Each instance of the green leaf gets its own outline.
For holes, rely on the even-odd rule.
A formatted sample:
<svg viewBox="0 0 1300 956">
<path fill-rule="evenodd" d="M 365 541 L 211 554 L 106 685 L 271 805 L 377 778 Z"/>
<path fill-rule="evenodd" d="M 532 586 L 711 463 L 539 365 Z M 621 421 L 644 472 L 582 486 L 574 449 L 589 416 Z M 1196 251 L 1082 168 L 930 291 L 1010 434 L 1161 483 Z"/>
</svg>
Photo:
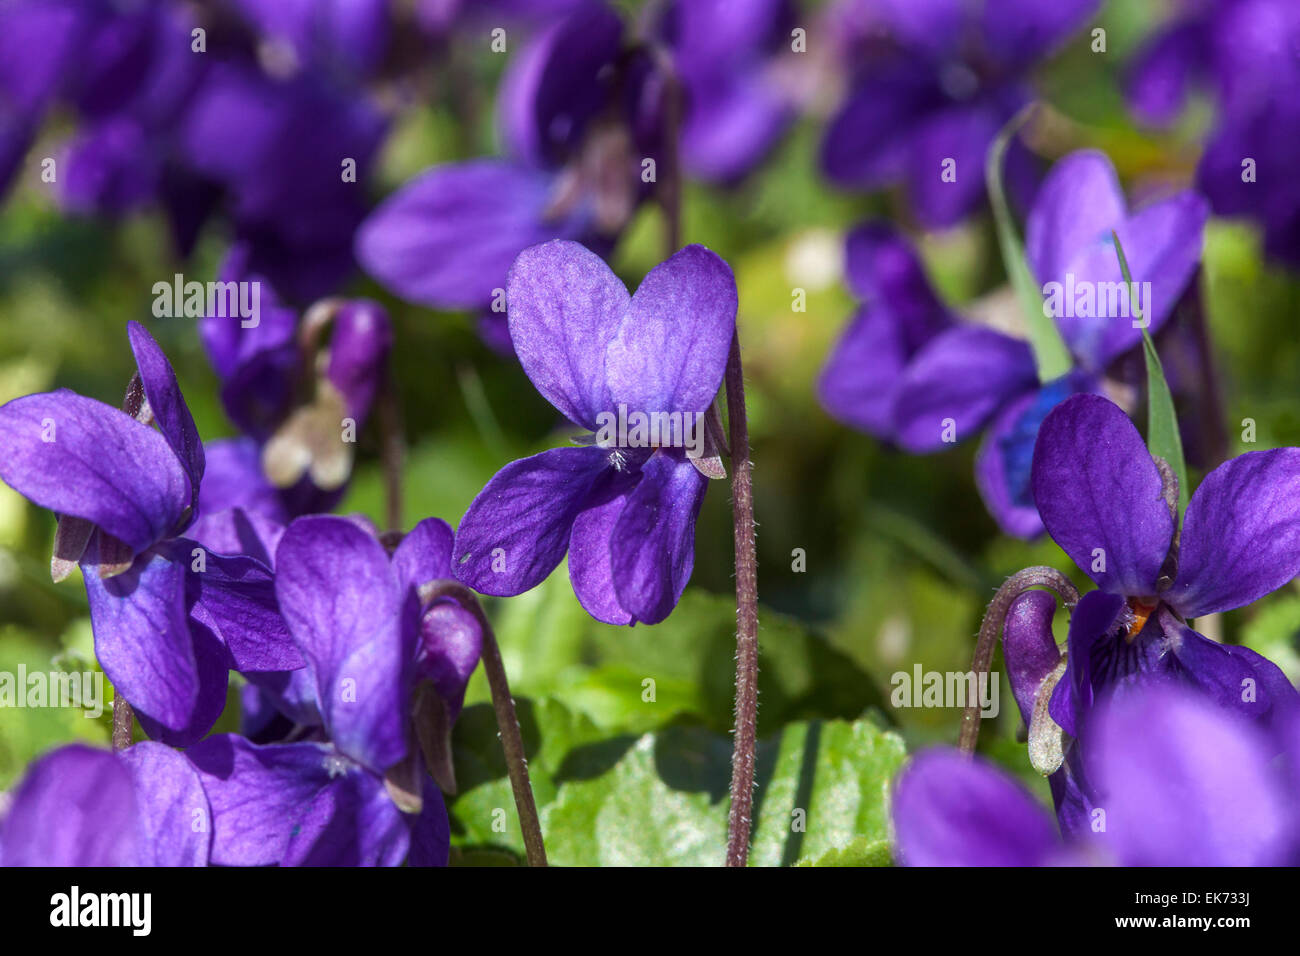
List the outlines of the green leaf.
<svg viewBox="0 0 1300 956">
<path fill-rule="evenodd" d="M 732 747 L 728 738 L 697 727 L 673 727 L 658 733 L 606 743 L 589 754 L 571 753 L 557 796 L 541 812 L 550 861 L 560 865 L 655 865 L 720 866 L 725 856 Z M 902 739 L 868 720 L 799 722 L 759 745 L 751 865 L 791 865 L 803 858 L 819 859 L 836 850 L 848 848 L 845 860 L 859 857 L 854 841 L 879 842 L 888 840 L 888 787 L 904 758 Z M 608 758 L 622 746 L 623 752 L 612 765 Z"/>
<path fill-rule="evenodd" d="M 537 588 L 493 607 L 498 638 L 514 692 L 520 696 L 553 697 L 588 716 L 607 733 L 640 735 L 687 717 L 723 734 L 731 731 L 734 689 L 735 613 L 734 600 L 690 587 L 669 619 L 654 626 L 614 627 L 593 620 L 578 603 L 562 566 Z M 767 733 L 792 720 L 819 718 L 852 718 L 884 702 L 876 683 L 850 658 L 796 619 L 761 607 L 760 664 L 760 733 Z M 466 698 L 473 703 L 488 700 L 486 682 L 476 673 Z M 646 680 L 654 681 L 652 698 Z"/>
<path fill-rule="evenodd" d="M 872 840 L 865 838 L 858 838 L 842 849 L 834 849 L 815 858 L 804 857 L 795 866 L 806 867 L 872 867 L 889 866 L 893 863 L 891 847 L 887 840 Z"/>
<path fill-rule="evenodd" d="M 1172 396 L 1165 378 L 1160 360 L 1148 329 L 1144 324 L 1142 332 L 1148 388 L 1148 419 L 1147 440 L 1150 453 L 1164 459 L 1173 470 L 1179 484 L 1179 512 L 1185 512 L 1190 493 L 1180 433 Z M 1133 290 L 1133 282 L 1124 250 L 1117 234 L 1111 232 L 1122 276 L 1129 290 Z M 1136 307 L 1136 296 L 1129 295 Z"/>
<path fill-rule="evenodd" d="M 616 627 L 595 622 L 575 599 L 563 567 L 536 589 L 497 605 L 497 633 L 513 689 L 518 696 L 553 697 L 588 716 L 608 734 L 640 735 L 686 718 L 725 735 L 732 729 L 734 700 L 735 600 L 690 587 L 668 620 L 654 626 Z M 853 718 L 885 703 L 875 682 L 845 654 L 797 620 L 761 607 L 759 735 L 770 733 L 789 721 L 818 718 Z M 470 701 L 487 700 L 486 686 L 477 674 L 467 695 Z"/>
<path fill-rule="evenodd" d="M 1001 255 L 1011 283 L 1024 309 L 1029 342 L 1034 355 L 1040 381 L 1044 383 L 1054 381 L 1069 372 L 1073 363 L 1055 321 L 1044 308 L 1041 291 L 1025 260 L 1023 246 L 1017 234 L 1003 189 L 1001 172 L 1005 153 L 1010 142 L 1034 110 L 1036 104 L 1031 103 L 1018 112 L 1001 130 L 991 146 L 986 158 L 986 184 L 994 217 Z"/>
<path fill-rule="evenodd" d="M 512 790 L 508 778 L 494 711 L 488 703 L 466 707 L 456 722 L 453 734 L 453 751 L 458 794 L 447 799 L 455 842 L 467 848 L 525 853 Z M 554 799 L 557 789 L 555 778 L 570 751 L 599 743 L 605 737 L 587 716 L 574 712 L 555 699 L 536 701 L 516 697 L 516 705 L 532 787 L 539 808 Z"/>
</svg>

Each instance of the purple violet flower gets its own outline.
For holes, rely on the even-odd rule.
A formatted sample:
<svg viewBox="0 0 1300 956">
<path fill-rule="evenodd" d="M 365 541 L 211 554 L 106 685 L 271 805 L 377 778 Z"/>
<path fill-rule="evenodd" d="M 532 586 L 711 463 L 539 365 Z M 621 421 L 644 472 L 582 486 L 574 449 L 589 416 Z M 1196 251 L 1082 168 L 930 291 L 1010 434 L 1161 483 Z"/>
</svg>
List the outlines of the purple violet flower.
<svg viewBox="0 0 1300 956">
<path fill-rule="evenodd" d="M 848 235 L 846 271 L 851 289 L 868 304 L 859 310 L 829 357 L 818 386 L 823 404 L 836 418 L 913 453 L 933 453 L 987 430 L 976 461 L 976 482 L 984 502 L 1005 533 L 1030 539 L 1044 530 L 1029 488 L 1030 459 L 1039 423 L 1050 410 L 1070 394 L 1101 391 L 1104 372 L 1141 341 L 1141 327 L 1135 327 L 1110 234 L 1115 229 L 1125 247 L 1139 291 L 1142 315 L 1153 335 L 1164 327 L 1197 271 L 1207 210 L 1201 197 L 1186 191 L 1129 212 L 1110 161 L 1100 153 L 1082 150 L 1060 160 L 1045 179 L 1026 223 L 1026 255 L 1031 269 L 1049 295 L 1045 307 L 1059 311 L 1057 323 L 1077 368 L 1056 382 L 1040 383 L 1029 344 L 992 328 L 958 320 L 934 294 L 910 245 L 887 224 L 867 224 Z"/>
<path fill-rule="evenodd" d="M 670 48 L 685 94 L 686 112 L 681 132 L 682 162 L 690 174 L 703 180 L 727 184 L 740 180 L 769 153 L 794 118 L 792 97 L 783 87 L 780 62 L 782 52 L 790 54 L 791 30 L 795 22 L 795 9 L 789 0 L 678 0 L 668 5 L 657 28 Z"/>
<path fill-rule="evenodd" d="M 427 518 L 405 536 L 390 558 L 374 535 L 357 521 L 331 515 L 300 518 L 285 531 L 276 554 L 275 592 L 289 630 L 305 661 L 296 690 L 311 697 L 323 739 L 260 746 L 234 734 L 209 737 L 186 753 L 199 772 L 213 809 L 213 863 L 235 865 L 445 865 L 450 831 L 440 790 L 423 770 L 449 774 L 449 735 L 480 654 L 481 634 L 469 613 L 446 601 L 426 605 L 420 586 L 450 577 L 453 534 L 444 522 Z M 430 720 L 419 704 L 430 696 L 439 709 Z"/>
<path fill-rule="evenodd" d="M 1298 157 L 1293 131 L 1300 122 L 1300 109 L 1293 94 L 1300 77 L 1300 8 L 1287 0 L 1203 0 L 1182 6 L 1177 16 L 1147 39 L 1131 62 L 1126 86 L 1130 104 L 1139 118 L 1157 126 L 1173 122 L 1194 87 L 1209 87 L 1216 104 L 1216 119 L 1197 170 L 1197 186 L 1209 199 L 1217 216 L 1248 216 L 1262 226 L 1266 251 L 1272 258 L 1300 266 L 1300 195 L 1287 171 L 1295 167 Z"/>
<path fill-rule="evenodd" d="M 284 523 L 294 516 L 331 510 L 342 498 L 351 475 L 355 443 L 387 378 L 393 336 L 390 319 L 380 304 L 367 300 L 326 300 L 309 310 L 300 325 L 297 314 L 283 304 L 272 284 L 262 275 L 249 271 L 249 248 L 241 243 L 230 251 L 220 273 L 220 282 L 256 285 L 259 316 L 253 323 L 237 315 L 207 315 L 200 320 L 198 331 L 221 383 L 221 400 L 232 421 L 258 444 L 261 461 L 257 470 L 241 468 L 249 456 L 247 451 L 221 459 L 223 466 L 240 467 L 244 473 L 219 482 L 242 501 L 270 483 L 279 502 L 264 501 L 263 513 Z M 232 506 L 235 499 L 216 498 L 218 510 Z"/>
<path fill-rule="evenodd" d="M 483 594 L 516 595 L 537 586 L 569 553 L 569 573 L 577 598 L 593 617 L 610 624 L 658 623 L 676 606 L 693 568 L 694 527 L 708 481 L 690 456 L 665 440 L 656 447 L 630 433 L 577 447 L 554 449 L 510 464 L 495 475 L 472 502 L 457 531 L 455 573 L 461 581 Z M 511 268 L 508 282 L 509 330 L 523 369 L 541 393 L 574 424 L 593 433 L 603 429 L 622 412 L 629 423 L 635 414 L 673 416 L 702 439 L 703 421 L 722 380 L 734 332 L 738 296 L 731 270 L 718 256 L 699 245 L 687 246 L 651 271 L 632 297 L 600 257 L 576 243 L 558 240 L 524 250 Z"/>
<path fill-rule="evenodd" d="M 73 109 L 78 126 L 59 154 L 58 197 L 65 210 L 118 217 L 157 201 L 166 212 L 178 252 L 188 256 L 211 213 L 224 204 L 238 239 L 249 244 L 252 268 L 268 275 L 294 300 L 307 301 L 332 291 L 352 267 L 351 240 L 368 207 L 363 184 L 388 124 L 360 83 L 383 51 L 390 12 L 386 2 L 304 4 L 243 0 L 191 10 L 189 5 L 171 2 L 104 3 L 93 0 L 11 0 L 0 13 L 0 193 L 8 185 L 53 104 L 62 101 Z M 201 26 L 206 47 L 196 52 L 191 30 Z M 357 175 L 349 182 L 341 173 L 346 160 L 354 161 Z"/>
<path fill-rule="evenodd" d="M 212 835 L 210 806 L 197 774 L 182 754 L 160 743 L 144 741 L 116 754 L 77 743 L 63 747 L 35 761 L 15 789 L 8 811 L 0 816 L 0 866 L 154 866 L 207 866 Z"/>
<path fill-rule="evenodd" d="M 1155 686 L 1138 696 L 1115 700 L 1092 714 L 1079 742 L 1092 792 L 1083 827 L 1070 828 L 1062 821 L 1063 841 L 1047 812 L 1009 775 L 982 760 L 950 750 L 933 750 L 917 755 L 903 771 L 895 786 L 892 811 L 899 861 L 913 866 L 1024 866 L 1101 864 L 1137 866 L 1247 866 L 1296 865 L 1300 860 L 1300 817 L 1293 797 L 1300 761 L 1300 728 L 1293 723 L 1270 732 L 1185 689 Z"/>
<path fill-rule="evenodd" d="M 1031 469 L 1034 498 L 1049 535 L 1099 587 L 1082 598 L 1071 616 L 1067 667 L 1050 700 L 1050 717 L 1067 733 L 1075 737 L 1094 701 L 1116 694 L 1143 694 L 1152 683 L 1189 683 L 1220 705 L 1245 717 L 1277 723 L 1300 708 L 1300 697 L 1276 666 L 1247 647 L 1215 643 L 1190 628 L 1190 619 L 1243 607 L 1281 587 L 1300 573 L 1300 448 L 1285 448 L 1247 453 L 1225 462 L 1205 477 L 1192 496 L 1181 529 L 1176 518 L 1177 491 L 1164 478 L 1133 424 L 1116 405 L 1097 395 L 1069 397 L 1046 417 L 1039 431 Z M 1045 639 L 1041 623 L 1008 633 L 1008 658 L 1018 657 L 1021 645 Z"/>
<path fill-rule="evenodd" d="M 571 238 L 603 251 L 611 247 L 653 185 L 643 181 L 643 160 L 658 158 L 662 83 L 645 53 L 623 55 L 623 24 L 603 3 L 584 2 L 540 32 L 511 62 L 499 93 L 498 111 L 507 156 L 437 166 L 425 171 L 380 204 L 358 231 L 355 254 L 368 273 L 406 300 L 441 309 L 497 309 L 484 319 L 498 318 L 503 304 L 497 294 L 515 257 L 526 247 L 554 238 Z"/>
</svg>

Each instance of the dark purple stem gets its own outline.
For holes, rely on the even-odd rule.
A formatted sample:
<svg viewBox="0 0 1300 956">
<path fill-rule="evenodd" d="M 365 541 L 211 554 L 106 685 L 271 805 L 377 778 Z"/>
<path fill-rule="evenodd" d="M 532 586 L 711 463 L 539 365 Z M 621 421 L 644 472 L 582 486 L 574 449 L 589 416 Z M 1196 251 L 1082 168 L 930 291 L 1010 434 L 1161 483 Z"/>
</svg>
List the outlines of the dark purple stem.
<svg viewBox="0 0 1300 956">
<path fill-rule="evenodd" d="M 751 831 L 756 744 L 758 657 L 757 565 L 750 451 L 740 346 L 738 332 L 733 337 L 726 375 L 726 385 L 730 432 L 737 611 L 737 648 L 734 745 L 728 839 L 727 866 L 742 867 L 747 864 Z"/>
<path fill-rule="evenodd" d="M 651 41 L 645 45 L 665 82 L 664 130 L 662 164 L 658 181 L 658 200 L 665 217 L 665 244 L 667 256 L 672 256 L 681 246 L 682 226 L 681 222 L 682 190 L 679 139 L 683 98 L 681 82 L 671 55 L 661 44 Z"/>
</svg>

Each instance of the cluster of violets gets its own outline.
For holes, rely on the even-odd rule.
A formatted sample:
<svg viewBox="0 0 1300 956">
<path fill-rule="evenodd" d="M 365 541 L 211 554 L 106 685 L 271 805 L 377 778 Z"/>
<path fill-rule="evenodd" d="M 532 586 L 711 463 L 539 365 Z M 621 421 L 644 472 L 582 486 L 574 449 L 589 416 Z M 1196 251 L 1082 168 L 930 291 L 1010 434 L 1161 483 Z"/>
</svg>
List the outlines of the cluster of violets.
<svg viewBox="0 0 1300 956">
<path fill-rule="evenodd" d="M 729 189 L 753 173 L 819 98 L 808 84 L 834 73 L 844 91 L 822 135 L 819 166 L 836 188 L 867 192 L 901 185 L 915 226 L 951 228 L 985 208 L 984 160 L 998 132 L 1034 97 L 1031 72 L 1090 26 L 1098 0 L 836 0 L 804 24 L 793 0 L 667 0 L 631 23 L 600 0 L 360 1 L 13 0 L 0 6 L 0 192 L 7 190 L 48 142 L 58 165 L 54 197 L 68 213 L 114 217 L 160 209 L 182 259 L 210 227 L 229 242 L 218 279 L 261 285 L 260 323 L 207 315 L 197 329 L 240 437 L 203 442 L 167 358 L 143 325 L 126 328 L 137 369 L 120 408 L 62 389 L 0 406 L 0 480 L 58 516 L 51 574 L 84 578 L 99 664 L 149 739 L 116 751 L 69 745 L 35 762 L 0 817 L 0 865 L 444 865 L 449 855 L 450 734 L 484 647 L 480 621 L 439 586 L 451 581 L 500 598 L 531 590 L 566 560 L 574 593 L 592 618 L 614 625 L 657 624 L 672 614 L 693 572 L 695 523 L 715 468 L 672 447 L 615 448 L 596 440 L 599 419 L 622 407 L 693 416 L 710 414 L 736 339 L 737 292 L 729 266 L 701 245 L 678 250 L 630 292 L 605 262 L 644 203 L 672 205 L 684 177 Z M 1000 529 L 1022 539 L 1048 533 L 1098 586 L 1072 607 L 1066 655 L 1052 639 L 1053 599 L 1033 591 L 1014 602 L 1005 629 L 1006 668 L 1055 800 L 1057 823 L 1005 774 L 963 753 L 919 755 L 896 783 L 892 812 L 903 863 L 1300 863 L 1300 696 L 1271 661 L 1196 633 L 1195 618 L 1251 604 L 1300 573 L 1300 449 L 1247 453 L 1209 471 L 1180 522 L 1176 491 L 1128 418 L 1141 384 L 1141 325 L 1072 311 L 1055 319 L 1072 368 L 1045 382 L 1020 324 L 958 315 L 931 286 L 911 237 L 885 220 L 862 223 L 846 237 L 846 283 L 862 303 L 829 356 L 817 392 L 833 417 L 907 453 L 927 454 L 982 435 L 974 480 Z M 1300 193 L 1285 172 L 1294 162 L 1300 16 L 1288 0 L 1205 0 L 1160 29 L 1129 64 L 1126 93 L 1142 123 L 1170 124 L 1195 88 L 1214 97 L 1214 126 L 1191 188 L 1149 188 L 1129 201 L 1105 155 L 1081 149 L 1047 167 L 1017 138 L 1006 153 L 1006 191 L 1023 215 L 1026 261 L 1035 283 L 1120 283 L 1113 232 L 1150 293 L 1141 320 L 1162 351 L 1204 348 L 1182 316 L 1196 313 L 1203 229 L 1211 213 L 1257 220 L 1271 258 L 1300 264 Z M 485 341 L 510 357 L 579 435 L 572 444 L 507 464 L 482 489 L 456 527 L 430 516 L 406 531 L 334 514 L 353 472 L 354 437 L 393 396 L 394 327 L 378 302 L 333 296 L 357 267 L 391 293 L 420 307 L 476 312 Z M 507 60 L 496 103 L 497 153 L 428 168 L 375 204 L 372 190 L 383 144 L 455 47 L 504 25 Z M 240 733 L 210 733 L 227 706 L 233 671 L 240 675 Z"/>
<path fill-rule="evenodd" d="M 729 267 L 701 246 L 687 246 L 649 274 L 632 296 L 600 257 L 576 243 L 557 240 L 525 250 L 511 270 L 509 322 L 514 348 L 537 389 L 592 439 L 506 465 L 475 499 L 455 533 L 442 519 L 426 518 L 407 532 L 378 530 L 365 518 L 293 510 L 305 500 L 269 482 L 263 471 L 276 455 L 250 437 L 203 444 L 169 362 L 147 329 L 132 321 L 127 331 L 137 367 L 122 410 L 67 390 L 25 396 L 0 407 L 0 479 L 58 517 L 51 573 L 59 581 L 80 566 L 88 597 L 97 660 L 150 740 L 114 754 L 82 746 L 63 748 L 37 762 L 15 793 L 0 830 L 1 864 L 439 865 L 447 861 L 450 830 L 441 792 L 454 787 L 449 737 L 483 650 L 478 618 L 439 587 L 458 580 L 485 594 L 515 595 L 538 585 L 568 553 L 574 590 L 591 615 L 615 625 L 662 621 L 678 602 L 693 567 L 694 525 L 709 480 L 681 448 L 612 448 L 595 443 L 596 417 L 622 403 L 701 415 L 713 405 L 733 339 L 738 296 Z M 387 321 L 371 302 L 338 303 L 317 389 L 332 391 L 349 410 L 373 400 L 374 382 L 358 372 L 377 360 L 350 328 Z M 241 734 L 209 734 L 226 707 L 232 670 L 242 675 Z M 303 443 L 302 483 L 319 492 L 314 468 L 345 441 L 316 434 L 318 444 Z M 261 344 L 229 351 L 235 370 L 266 355 Z M 129 822 L 105 835 L 98 830 L 109 819 Z"/>
</svg>

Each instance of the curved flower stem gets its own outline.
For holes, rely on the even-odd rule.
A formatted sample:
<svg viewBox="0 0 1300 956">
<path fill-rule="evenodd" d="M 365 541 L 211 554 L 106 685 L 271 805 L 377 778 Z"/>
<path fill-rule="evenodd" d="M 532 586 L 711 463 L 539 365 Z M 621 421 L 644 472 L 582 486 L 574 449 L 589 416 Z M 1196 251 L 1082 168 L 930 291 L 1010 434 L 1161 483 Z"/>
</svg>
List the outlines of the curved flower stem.
<svg viewBox="0 0 1300 956">
<path fill-rule="evenodd" d="M 532 866 L 547 866 L 547 860 L 537 808 L 530 782 L 525 752 L 515 707 L 495 634 L 474 592 L 455 580 L 436 580 L 420 588 L 421 601 L 427 602 L 441 598 L 451 598 L 476 618 L 482 633 L 482 661 L 490 690 L 522 832 L 528 864 Z"/>
<path fill-rule="evenodd" d="M 989 672 L 996 643 L 1002 632 L 1006 616 L 1013 602 L 1026 591 L 1042 587 L 1055 591 L 1066 607 L 1073 607 L 1079 600 L 1079 591 L 1066 576 L 1052 567 L 1037 566 L 1021 570 L 1008 578 L 995 594 L 986 611 L 980 629 L 971 669 L 978 679 Z M 964 709 L 958 749 L 969 754 L 974 752 L 980 729 L 980 706 L 978 701 L 973 701 Z"/>
<path fill-rule="evenodd" d="M 758 659 L 757 566 L 750 452 L 738 331 L 733 337 L 726 375 L 726 385 L 732 459 L 733 513 L 737 607 L 737 654 L 733 767 L 728 835 L 727 866 L 744 867 L 747 862 L 751 832 L 756 740 Z"/>
</svg>

